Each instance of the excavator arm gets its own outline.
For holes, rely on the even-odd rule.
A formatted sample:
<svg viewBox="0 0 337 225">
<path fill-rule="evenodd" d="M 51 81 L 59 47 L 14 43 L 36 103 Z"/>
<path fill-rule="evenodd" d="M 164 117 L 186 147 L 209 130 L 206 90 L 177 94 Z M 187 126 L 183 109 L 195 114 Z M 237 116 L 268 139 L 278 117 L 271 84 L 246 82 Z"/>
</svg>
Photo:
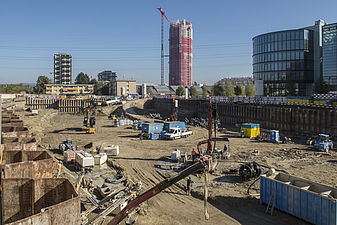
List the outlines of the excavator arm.
<svg viewBox="0 0 337 225">
<path fill-rule="evenodd" d="M 185 169 L 176 176 L 166 179 L 147 191 L 142 194 L 136 198 L 126 205 L 124 209 L 119 212 L 114 218 L 114 219 L 109 222 L 108 225 L 115 225 L 122 221 L 126 216 L 127 216 L 128 212 L 132 210 L 145 201 L 151 198 L 172 185 L 190 175 L 196 172 L 204 169 L 208 167 L 209 169 L 208 161 L 199 160 L 198 162 L 197 162 Z"/>
</svg>

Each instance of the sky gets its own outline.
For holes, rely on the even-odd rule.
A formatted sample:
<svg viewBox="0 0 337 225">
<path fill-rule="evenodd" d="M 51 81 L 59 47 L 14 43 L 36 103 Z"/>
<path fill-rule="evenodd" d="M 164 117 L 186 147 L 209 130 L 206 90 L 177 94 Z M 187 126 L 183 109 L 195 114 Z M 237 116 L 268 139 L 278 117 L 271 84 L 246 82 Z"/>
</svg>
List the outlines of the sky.
<svg viewBox="0 0 337 225">
<path fill-rule="evenodd" d="M 138 83 L 160 83 L 160 32 L 161 20 L 160 13 L 156 8 L 161 6 L 169 19 L 173 21 L 185 19 L 193 23 L 194 41 L 193 81 L 200 83 L 212 84 L 225 77 L 252 76 L 252 38 L 257 35 L 274 31 L 299 28 L 311 25 L 318 19 L 322 19 L 329 23 L 337 23 L 337 0 L 316 1 L 308 0 L 238 0 L 234 1 L 224 0 L 123 0 L 59 0 L 55 1 L 45 0 L 0 0 L 0 83 L 34 83 L 41 74 L 52 78 L 53 66 L 53 54 L 60 52 L 65 52 L 71 54 L 73 58 L 73 80 L 79 72 L 83 72 L 96 79 L 98 73 L 105 70 L 116 71 L 119 79 L 136 79 Z M 165 53 L 168 54 L 168 36 L 169 24 L 165 21 Z M 168 58 L 165 62 L 165 81 L 168 82 Z"/>
</svg>

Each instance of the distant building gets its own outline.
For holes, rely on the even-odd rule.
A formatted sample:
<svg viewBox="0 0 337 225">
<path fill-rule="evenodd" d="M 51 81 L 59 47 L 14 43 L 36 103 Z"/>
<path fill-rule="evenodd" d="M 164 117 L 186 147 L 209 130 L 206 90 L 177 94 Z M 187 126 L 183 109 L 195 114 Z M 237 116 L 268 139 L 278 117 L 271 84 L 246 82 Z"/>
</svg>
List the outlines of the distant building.
<svg viewBox="0 0 337 225">
<path fill-rule="evenodd" d="M 62 95 L 60 94 L 69 95 L 90 94 L 92 94 L 94 90 L 93 85 L 91 84 L 46 84 L 46 94 L 55 95 Z"/>
<path fill-rule="evenodd" d="M 234 85 L 238 85 L 240 83 L 244 84 L 242 85 L 244 86 L 248 85 L 246 84 L 254 83 L 254 81 L 253 77 L 247 76 L 243 77 L 230 77 L 224 78 L 219 81 L 219 84 L 223 85 L 227 84 L 225 83 L 229 81 Z"/>
<path fill-rule="evenodd" d="M 179 20 L 170 24 L 169 53 L 169 86 L 193 86 L 193 35 L 192 22 L 188 22 L 185 20 L 179 21 Z"/>
<path fill-rule="evenodd" d="M 136 81 L 134 80 L 117 80 L 110 82 L 109 90 L 109 94 L 115 96 L 126 96 L 130 94 L 137 94 Z"/>
<path fill-rule="evenodd" d="M 323 57 L 322 64 L 322 71 L 323 78 L 327 83 L 329 85 L 329 89 L 332 90 L 336 91 L 337 89 L 337 23 L 333 23 L 335 24 L 330 24 L 323 26 L 323 42 L 322 53 Z"/>
<path fill-rule="evenodd" d="M 322 67 L 321 61 L 322 59 L 322 28 L 325 21 L 317 20 L 315 25 L 298 29 L 273 32 L 259 35 L 253 38 L 253 72 L 254 80 L 262 80 L 264 85 L 264 94 L 269 96 L 288 95 L 287 88 L 291 87 L 294 91 L 293 95 L 306 96 L 312 96 L 314 83 L 321 75 Z"/>
<path fill-rule="evenodd" d="M 54 54 L 54 84 L 71 84 L 72 82 L 72 57 L 70 54 L 62 53 L 56 53 L 58 54 Z"/>
<path fill-rule="evenodd" d="M 116 80 L 117 77 L 116 72 L 108 71 L 102 71 L 104 72 L 100 72 L 98 75 L 98 81 L 107 81 L 111 82 Z"/>
</svg>

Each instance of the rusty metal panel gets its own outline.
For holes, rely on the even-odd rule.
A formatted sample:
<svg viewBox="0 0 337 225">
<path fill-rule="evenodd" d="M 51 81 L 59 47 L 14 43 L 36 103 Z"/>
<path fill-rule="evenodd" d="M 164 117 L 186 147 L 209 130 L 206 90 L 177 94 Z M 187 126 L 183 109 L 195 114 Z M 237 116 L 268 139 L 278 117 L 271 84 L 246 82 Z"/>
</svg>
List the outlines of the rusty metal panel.
<svg viewBox="0 0 337 225">
<path fill-rule="evenodd" d="M 81 224 L 80 205 L 80 200 L 79 196 L 74 198 L 66 201 L 48 208 L 47 211 L 50 216 L 51 220 L 51 224 L 66 224 L 79 225 Z"/>
<path fill-rule="evenodd" d="M 2 222 L 3 224 L 12 222 L 32 215 L 33 211 L 32 203 L 33 191 L 33 180 L 29 179 L 4 179 L 0 182 L 2 182 L 2 193 L 1 191 L 2 199 L 1 197 L 2 203 Z"/>
<path fill-rule="evenodd" d="M 48 225 L 52 225 L 51 220 L 50 214 L 46 212 L 42 212 L 42 213 L 37 214 L 11 223 L 6 224 L 9 225 L 35 225 L 39 224 Z M 60 224 L 62 224 L 61 222 Z"/>
<path fill-rule="evenodd" d="M 53 160 L 51 156 L 45 151 L 4 151 L 3 158 L 4 165 L 4 169 L 3 178 L 53 178 L 53 170 L 52 166 Z"/>
<path fill-rule="evenodd" d="M 36 139 L 34 138 L 20 138 L 11 137 L 7 138 L 2 138 L 3 148 L 4 151 L 9 150 L 19 150 L 32 151 L 36 151 L 37 149 Z"/>
<path fill-rule="evenodd" d="M 62 178 L 28 179 L 12 179 L 3 179 L 2 206 L 2 223 L 22 224 L 26 225 L 37 224 L 80 224 L 81 220 L 80 215 L 80 199 L 75 191 L 73 185 L 66 179 Z"/>
<path fill-rule="evenodd" d="M 28 128 L 24 127 L 3 127 L 2 132 L 2 137 L 12 137 L 23 138 L 28 137 Z"/>
<path fill-rule="evenodd" d="M 24 123 L 20 120 L 16 121 L 11 121 L 13 120 L 9 121 L 8 123 L 5 122 L 4 124 L 2 121 L 2 127 L 24 127 Z"/>
</svg>

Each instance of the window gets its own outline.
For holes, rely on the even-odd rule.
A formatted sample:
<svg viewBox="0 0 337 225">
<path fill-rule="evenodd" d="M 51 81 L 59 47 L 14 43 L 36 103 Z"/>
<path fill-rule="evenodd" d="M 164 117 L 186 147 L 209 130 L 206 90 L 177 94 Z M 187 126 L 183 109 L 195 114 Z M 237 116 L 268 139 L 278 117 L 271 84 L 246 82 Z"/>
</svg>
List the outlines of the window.
<svg viewBox="0 0 337 225">
<path fill-rule="evenodd" d="M 287 39 L 285 40 L 290 41 L 290 33 L 292 32 L 286 32 L 287 36 Z"/>
<path fill-rule="evenodd" d="M 294 40 L 295 38 L 295 32 L 293 31 L 291 31 L 291 40 Z"/>
</svg>

